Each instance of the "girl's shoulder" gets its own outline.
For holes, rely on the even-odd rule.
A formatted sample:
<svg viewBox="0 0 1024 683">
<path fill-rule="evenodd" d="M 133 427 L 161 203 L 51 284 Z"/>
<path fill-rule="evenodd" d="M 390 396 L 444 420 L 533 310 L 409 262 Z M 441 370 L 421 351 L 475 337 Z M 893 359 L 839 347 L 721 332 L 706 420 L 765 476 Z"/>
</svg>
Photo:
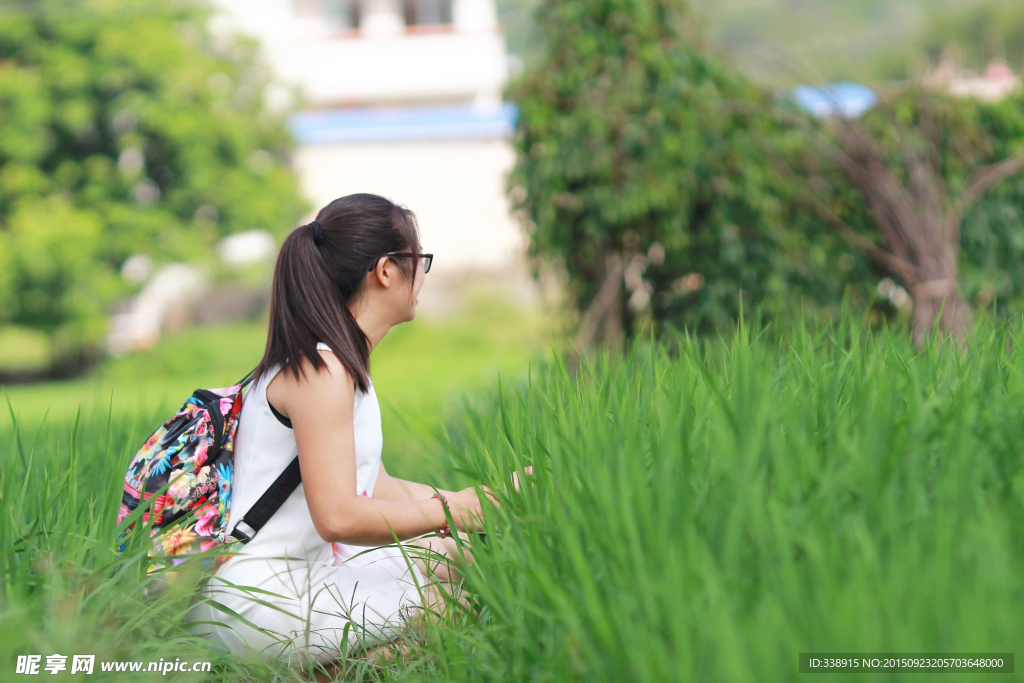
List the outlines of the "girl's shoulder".
<svg viewBox="0 0 1024 683">
<path fill-rule="evenodd" d="M 335 367 L 340 368 L 349 382 L 355 387 L 355 380 L 333 352 L 333 350 L 326 343 L 318 342 L 317 349 L 322 352 L 327 352 L 320 354 L 332 369 Z M 374 393 L 373 382 L 372 378 L 368 373 L 367 377 L 368 383 L 368 389 L 365 393 L 357 389 L 355 391 L 357 397 L 372 393 Z"/>
</svg>

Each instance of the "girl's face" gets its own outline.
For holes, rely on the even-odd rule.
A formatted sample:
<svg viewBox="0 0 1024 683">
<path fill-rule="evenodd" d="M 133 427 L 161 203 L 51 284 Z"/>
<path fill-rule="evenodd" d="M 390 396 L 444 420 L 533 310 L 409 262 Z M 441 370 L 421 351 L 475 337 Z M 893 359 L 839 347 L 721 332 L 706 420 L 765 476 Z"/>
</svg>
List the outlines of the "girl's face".
<svg viewBox="0 0 1024 683">
<path fill-rule="evenodd" d="M 354 315 L 358 317 L 365 311 L 370 310 L 374 311 L 373 315 L 388 327 L 415 319 L 418 295 L 425 281 L 425 274 L 422 258 L 409 259 L 405 257 L 387 258 L 382 257 L 378 262 L 376 269 L 368 273 L 366 283 L 357 301 L 351 304 Z M 401 264 L 407 268 L 411 265 L 416 269 L 412 272 L 413 280 L 410 287 L 409 275 L 399 266 L 400 258 L 414 261 L 413 264 Z M 420 248 L 415 253 L 423 253 Z"/>
<path fill-rule="evenodd" d="M 414 278 L 410 289 L 409 280 L 404 271 L 399 268 L 395 268 L 396 274 L 396 281 L 395 286 L 391 287 L 390 298 L 394 307 L 396 323 L 412 321 L 416 315 L 416 306 L 418 302 L 418 295 L 425 281 L 425 275 L 422 258 L 407 259 L 404 256 L 402 260 L 414 261 L 410 264 L 401 264 L 407 267 L 412 265 L 414 269 L 412 273 Z M 423 253 L 422 247 L 418 246 L 414 253 Z"/>
<path fill-rule="evenodd" d="M 414 279 L 412 291 L 409 297 L 411 303 L 409 306 L 407 322 L 413 320 L 416 314 L 416 305 L 418 301 L 418 294 L 425 281 L 425 275 L 422 258 L 412 259 L 415 263 Z M 418 249 L 416 253 L 422 253 L 422 249 Z"/>
</svg>

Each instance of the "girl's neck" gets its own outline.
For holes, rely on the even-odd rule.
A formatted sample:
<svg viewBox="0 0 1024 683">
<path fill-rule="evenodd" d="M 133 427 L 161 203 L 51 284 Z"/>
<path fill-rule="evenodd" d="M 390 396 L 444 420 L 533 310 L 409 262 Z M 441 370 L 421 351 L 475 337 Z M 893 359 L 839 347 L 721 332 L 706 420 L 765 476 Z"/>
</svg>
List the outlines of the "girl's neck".
<svg viewBox="0 0 1024 683">
<path fill-rule="evenodd" d="M 351 309 L 355 320 L 366 336 L 369 343 L 369 349 L 371 353 L 388 332 L 393 325 L 382 314 L 383 312 L 378 307 L 357 305 Z"/>
</svg>

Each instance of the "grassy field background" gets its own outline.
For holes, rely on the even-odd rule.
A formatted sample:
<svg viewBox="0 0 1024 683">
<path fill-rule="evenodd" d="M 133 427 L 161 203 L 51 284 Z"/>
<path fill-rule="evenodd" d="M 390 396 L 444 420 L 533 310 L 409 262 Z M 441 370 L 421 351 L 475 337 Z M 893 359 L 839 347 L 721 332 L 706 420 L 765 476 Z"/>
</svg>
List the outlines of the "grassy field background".
<svg viewBox="0 0 1024 683">
<path fill-rule="evenodd" d="M 951 345 L 914 350 L 903 332 L 865 333 L 857 322 L 779 335 L 770 328 L 742 329 L 729 343 L 682 339 L 673 344 L 634 347 L 630 356 L 599 356 L 574 377 L 555 365 L 497 397 L 488 408 L 465 413 L 451 429 L 449 459 L 471 481 L 498 482 L 507 472 L 533 464 L 536 484 L 494 513 L 486 545 L 477 548 L 468 580 L 486 613 L 485 627 L 445 633 L 432 643 L 435 680 L 628 681 L 797 681 L 799 653 L 1013 653 L 1024 637 L 1024 423 L 1024 331 L 1019 324 L 997 330 L 984 323 L 966 356 Z M 923 680 L 920 673 L 877 673 L 885 681 Z M 942 674 L 943 681 L 979 680 L 977 673 Z M 822 681 L 862 680 L 857 673 L 814 677 Z M 1020 673 L 986 675 L 984 680 L 1019 680 Z"/>
<path fill-rule="evenodd" d="M 1024 637 L 1024 352 L 1024 325 L 996 328 L 983 322 L 967 355 L 948 345 L 914 350 L 904 333 L 868 332 L 854 321 L 781 333 L 770 326 L 741 329 L 727 340 L 639 343 L 624 355 L 595 355 L 574 374 L 526 344 L 502 366 L 492 354 L 508 336 L 496 335 L 480 353 L 491 360 L 462 386 L 475 387 L 463 405 L 423 391 L 416 400 L 409 368 L 425 373 L 422 360 L 385 372 L 384 353 L 374 362 L 382 396 L 395 394 L 437 416 L 422 446 L 429 457 L 407 456 L 406 471 L 429 465 L 425 481 L 453 486 L 485 483 L 498 489 L 502 505 L 489 514 L 486 543 L 476 542 L 466 582 L 471 608 L 421 635 L 412 652 L 373 672 L 357 661 L 337 679 L 423 681 L 796 681 L 799 652 L 908 653 L 1012 653 Z M 123 468 L 156 413 L 141 405 L 38 426 L 38 413 L 23 409 L 21 427 L 0 424 L 0 548 L 4 554 L 0 600 L 0 671 L 12 672 L 17 653 L 96 653 L 100 659 L 212 659 L 217 671 L 204 676 L 179 674 L 177 680 L 305 680 L 308 673 L 212 652 L 181 628 L 187 592 L 141 599 L 141 555 L 115 562 L 113 517 Z M 431 330 L 410 326 L 378 350 L 426 349 L 429 333 L 450 344 L 458 324 Z M 518 495 L 501 490 L 509 471 L 534 465 L 534 483 Z M 879 681 L 919 681 L 921 674 L 888 672 Z M 452 348 L 467 378 L 474 354 Z M 944 682 L 977 680 L 978 674 L 943 674 Z M 1019 675 L 989 674 L 984 681 L 1018 681 Z M 435 377 L 447 378 L 459 363 L 445 362 Z M 822 681 L 862 680 L 848 674 L 819 676 Z M 505 366 L 500 388 L 493 373 Z"/>
</svg>

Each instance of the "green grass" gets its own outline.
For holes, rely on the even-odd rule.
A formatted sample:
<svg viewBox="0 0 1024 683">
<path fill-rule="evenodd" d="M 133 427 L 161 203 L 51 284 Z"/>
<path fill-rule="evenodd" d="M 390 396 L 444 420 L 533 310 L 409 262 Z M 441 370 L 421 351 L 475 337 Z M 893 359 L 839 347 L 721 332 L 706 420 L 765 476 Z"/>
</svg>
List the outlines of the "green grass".
<svg viewBox="0 0 1024 683">
<path fill-rule="evenodd" d="M 492 404 L 464 415 L 450 430 L 449 464 L 465 472 L 463 480 L 497 485 L 510 471 L 532 463 L 537 471 L 535 486 L 493 515 L 487 544 L 478 550 L 468 580 L 487 616 L 483 627 L 447 631 L 432 641 L 430 674 L 437 680 L 632 681 L 796 681 L 799 652 L 1012 653 L 1024 638 L 1024 356 L 1020 324 L 1010 330 L 980 331 L 967 358 L 951 347 L 914 351 L 904 337 L 868 336 L 853 324 L 777 339 L 768 331 L 742 331 L 727 344 L 682 340 L 675 346 L 635 347 L 630 358 L 599 356 L 575 378 L 556 366 L 534 374 L 528 385 L 505 390 Z M 878 680 L 920 680 L 917 673 L 889 674 Z M 975 680 L 976 674 L 950 674 L 941 680 Z M 984 680 L 1019 680 L 1012 675 L 992 675 Z M 819 680 L 862 680 L 848 674 Z"/>
<path fill-rule="evenodd" d="M 780 336 L 770 327 L 742 329 L 727 341 L 639 344 L 624 355 L 596 355 L 572 375 L 558 363 L 533 364 L 529 375 L 489 382 L 457 411 L 444 411 L 447 428 L 423 444 L 436 466 L 428 482 L 453 485 L 482 482 L 498 488 L 510 470 L 535 465 L 534 485 L 518 495 L 501 494 L 502 507 L 489 515 L 487 543 L 476 545 L 466 584 L 478 619 L 459 617 L 425 634 L 418 649 L 378 674 L 350 670 L 347 677 L 410 681 L 796 681 L 799 652 L 1012 653 L 1024 635 L 1024 352 L 1024 327 L 981 327 L 966 357 L 950 347 L 913 350 L 905 336 L 865 332 L 854 322 Z M 115 574 L 111 549 L 120 475 L 153 415 L 143 412 L 84 418 L 77 427 L 0 428 L 0 553 L 0 670 L 12 671 L 16 653 L 93 652 L 110 659 L 213 658 L 221 668 L 210 680 L 274 680 L 294 679 L 297 673 L 209 653 L 180 630 L 183 595 L 140 601 L 136 561 Z M 388 341 L 410 365 L 385 372 L 382 354 L 374 370 L 381 392 L 413 392 L 418 379 L 446 382 L 450 364 L 434 369 L 412 361 L 412 349 L 429 336 L 411 327 Z M 915 674 L 887 673 L 878 681 L 931 680 Z M 862 680 L 855 676 L 820 675 L 816 681 Z M 975 680 L 978 674 L 948 674 L 943 681 Z M 986 675 L 984 681 L 1016 681 L 1012 675 Z M 469 364 L 472 352 L 452 355 Z"/>
</svg>

